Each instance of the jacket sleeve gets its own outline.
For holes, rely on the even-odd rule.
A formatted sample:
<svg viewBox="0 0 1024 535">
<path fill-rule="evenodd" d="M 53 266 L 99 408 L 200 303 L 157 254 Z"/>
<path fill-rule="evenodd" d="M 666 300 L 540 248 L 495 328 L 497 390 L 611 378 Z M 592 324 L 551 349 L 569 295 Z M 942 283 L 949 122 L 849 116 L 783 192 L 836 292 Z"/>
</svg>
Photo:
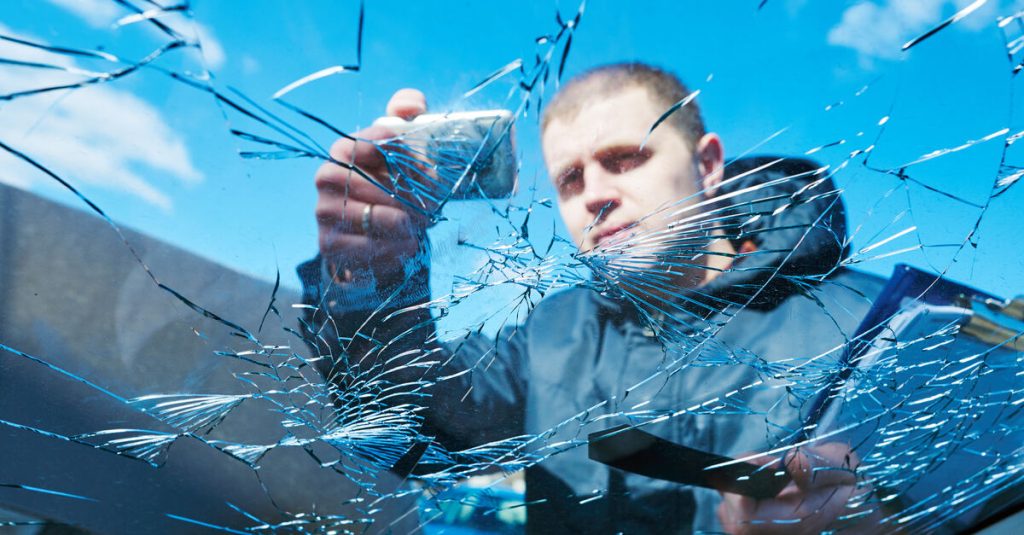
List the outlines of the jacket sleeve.
<svg viewBox="0 0 1024 535">
<path fill-rule="evenodd" d="M 425 295 L 418 295 L 413 286 L 427 288 L 427 281 L 415 281 L 402 301 L 365 295 L 363 303 L 371 303 L 371 309 L 362 309 L 342 300 L 330 279 L 324 276 L 320 256 L 297 267 L 303 283 L 304 316 L 300 322 L 300 333 L 314 354 L 312 362 L 342 396 L 353 390 L 364 390 L 370 382 L 376 395 L 384 394 L 391 405 L 406 404 L 422 418 L 421 439 L 437 443 L 452 452 L 522 435 L 525 402 L 526 334 L 519 326 L 504 328 L 494 340 L 476 332 L 451 341 L 439 341 Z"/>
<path fill-rule="evenodd" d="M 451 449 L 463 449 L 515 437 L 524 434 L 527 381 L 526 331 L 517 326 L 504 328 L 494 340 L 476 333 L 445 345 L 441 353 L 449 359 L 440 366 L 429 404 L 434 416 L 433 420 L 439 440 Z"/>
</svg>

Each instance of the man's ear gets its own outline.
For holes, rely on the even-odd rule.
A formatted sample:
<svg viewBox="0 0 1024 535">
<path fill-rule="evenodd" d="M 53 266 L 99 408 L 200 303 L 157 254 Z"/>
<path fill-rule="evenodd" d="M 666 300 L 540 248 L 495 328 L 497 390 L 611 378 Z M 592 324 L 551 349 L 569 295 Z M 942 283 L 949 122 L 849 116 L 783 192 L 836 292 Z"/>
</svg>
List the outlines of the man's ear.
<svg viewBox="0 0 1024 535">
<path fill-rule="evenodd" d="M 724 149 L 720 137 L 714 133 L 707 133 L 696 143 L 695 158 L 697 158 L 698 168 L 702 176 L 702 185 L 706 197 L 713 197 L 718 194 L 716 190 L 723 179 Z"/>
</svg>

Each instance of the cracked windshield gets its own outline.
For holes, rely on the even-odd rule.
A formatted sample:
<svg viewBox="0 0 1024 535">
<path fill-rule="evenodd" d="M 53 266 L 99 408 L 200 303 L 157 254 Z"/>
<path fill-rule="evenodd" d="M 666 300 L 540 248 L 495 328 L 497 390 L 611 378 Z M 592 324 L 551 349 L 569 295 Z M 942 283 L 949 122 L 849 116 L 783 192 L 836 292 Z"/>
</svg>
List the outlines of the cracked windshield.
<svg viewBox="0 0 1024 535">
<path fill-rule="evenodd" d="M 1024 115 L 1024 0 L 738 0 L 733 2 L 431 1 L 10 0 L 0 10 L 0 530 L 11 534 L 262 533 L 364 534 L 667 533 L 1020 533 L 1024 528 L 1024 229 Z"/>
</svg>

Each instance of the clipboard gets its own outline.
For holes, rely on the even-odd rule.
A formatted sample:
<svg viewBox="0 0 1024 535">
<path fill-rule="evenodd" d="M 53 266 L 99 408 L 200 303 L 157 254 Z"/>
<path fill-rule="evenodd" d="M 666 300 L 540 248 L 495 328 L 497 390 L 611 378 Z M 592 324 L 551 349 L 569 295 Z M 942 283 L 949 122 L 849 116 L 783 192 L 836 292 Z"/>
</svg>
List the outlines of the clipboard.
<svg viewBox="0 0 1024 535">
<path fill-rule="evenodd" d="M 900 263 L 872 308 L 862 321 L 845 353 L 838 373 L 815 400 L 809 403 L 804 422 L 805 439 L 829 423 L 823 416 L 834 418 L 843 413 L 836 401 L 841 399 L 841 389 L 850 387 L 852 376 L 873 348 L 873 343 L 893 329 L 891 323 L 905 311 L 904 321 L 910 321 L 915 315 L 914 306 L 956 317 L 956 335 L 1011 353 L 1024 351 L 1024 299 L 1002 300 L 989 294 Z M 746 463 L 732 463 L 722 468 L 707 470 L 710 466 L 725 464 L 733 459 L 670 442 L 629 425 L 622 425 L 608 430 L 589 434 L 588 452 L 591 459 L 619 469 L 659 479 L 731 492 L 760 499 L 774 497 L 790 481 L 784 471 Z M 1020 509 L 1024 499 L 1011 498 L 997 508 L 1003 513 Z M 968 525 L 996 517 L 990 510 L 970 516 Z"/>
<path fill-rule="evenodd" d="M 940 277 L 905 264 L 897 264 L 891 277 L 857 328 L 850 344 L 846 349 L 839 374 L 832 381 L 833 385 L 842 384 L 848 379 L 856 365 L 856 359 L 870 349 L 870 345 L 885 329 L 890 319 L 895 317 L 908 300 L 913 300 L 922 304 L 944 306 L 959 304 L 963 305 L 972 301 L 997 303 L 999 299 L 993 295 Z M 804 419 L 805 423 L 812 425 L 828 406 L 832 398 L 826 393 L 822 393 L 810 406 Z"/>
<path fill-rule="evenodd" d="M 965 531 L 1021 510 L 1024 502 L 1021 491 L 1024 478 L 999 477 L 1001 464 L 1016 462 L 1014 451 L 1024 445 L 1024 411 L 1021 407 L 1024 377 L 1020 363 L 1024 346 L 1024 297 L 1006 300 L 903 264 L 899 266 L 856 332 L 830 385 L 810 405 L 804 416 L 804 439 L 849 442 L 861 458 L 860 472 L 872 482 L 880 503 L 887 503 L 906 529 Z"/>
</svg>

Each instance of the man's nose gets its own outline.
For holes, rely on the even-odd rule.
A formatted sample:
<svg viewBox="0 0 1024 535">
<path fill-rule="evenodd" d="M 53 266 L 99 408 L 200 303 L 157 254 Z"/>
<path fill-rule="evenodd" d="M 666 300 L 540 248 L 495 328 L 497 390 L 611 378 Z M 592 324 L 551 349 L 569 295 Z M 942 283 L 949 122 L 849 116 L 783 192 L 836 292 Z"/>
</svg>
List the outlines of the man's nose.
<svg viewBox="0 0 1024 535">
<path fill-rule="evenodd" d="M 606 215 L 621 205 L 621 194 L 616 186 L 610 183 L 602 173 L 596 172 L 585 178 L 585 189 L 583 193 L 586 207 L 589 212 L 594 215 L 596 219 L 604 219 Z"/>
</svg>

